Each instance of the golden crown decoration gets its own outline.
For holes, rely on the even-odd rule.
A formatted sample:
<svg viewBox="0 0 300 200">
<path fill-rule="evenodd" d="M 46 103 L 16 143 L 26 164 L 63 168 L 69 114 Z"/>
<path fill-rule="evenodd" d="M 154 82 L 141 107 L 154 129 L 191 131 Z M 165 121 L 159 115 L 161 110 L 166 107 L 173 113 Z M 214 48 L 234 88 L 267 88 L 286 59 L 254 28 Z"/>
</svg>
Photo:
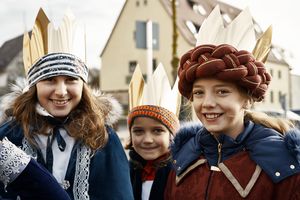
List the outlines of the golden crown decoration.
<svg viewBox="0 0 300 200">
<path fill-rule="evenodd" d="M 177 79 L 172 88 L 171 86 L 165 70 L 161 62 L 150 77 L 147 77 L 147 84 L 144 80 L 143 75 L 139 66 L 137 65 L 133 74 L 131 81 L 129 85 L 129 110 L 132 110 L 132 108 L 143 105 L 152 105 L 162 107 L 169 110 L 177 116 L 179 115 L 180 105 L 181 101 L 181 97 L 178 90 L 178 81 Z"/>
<path fill-rule="evenodd" d="M 59 52 L 64 53 L 69 53 L 76 56 L 82 60 L 82 61 L 86 61 L 86 49 L 85 32 L 84 28 L 80 23 L 76 21 L 74 16 L 70 9 L 66 11 L 64 16 L 62 22 L 58 28 L 50 21 L 42 8 L 41 7 L 37 15 L 31 34 L 31 38 L 28 33 L 29 32 L 25 32 L 23 40 L 23 58 L 24 66 L 26 74 L 36 61 L 43 57 L 43 56 L 51 53 L 55 53 Z"/>
<path fill-rule="evenodd" d="M 253 19 L 249 10 L 249 8 L 244 9 L 226 28 L 220 11 L 219 5 L 217 5 L 210 14 L 204 21 L 201 26 L 198 33 L 197 38 L 196 46 L 203 44 L 214 44 L 212 45 L 228 44 L 238 49 L 242 49 L 251 52 L 258 61 L 265 62 L 271 47 L 272 33 L 272 28 L 271 26 L 264 32 L 260 38 L 256 41 L 255 31 L 254 26 Z"/>
</svg>

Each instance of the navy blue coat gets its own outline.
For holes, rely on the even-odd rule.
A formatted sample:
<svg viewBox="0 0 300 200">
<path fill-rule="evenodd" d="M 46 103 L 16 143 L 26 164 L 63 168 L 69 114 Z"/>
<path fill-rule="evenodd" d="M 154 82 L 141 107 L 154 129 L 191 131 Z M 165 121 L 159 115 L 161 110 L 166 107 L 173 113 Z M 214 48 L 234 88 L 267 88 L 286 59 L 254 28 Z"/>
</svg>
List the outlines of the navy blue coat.
<svg viewBox="0 0 300 200">
<path fill-rule="evenodd" d="M 129 172 L 129 167 L 127 158 L 121 143 L 117 135 L 112 128 L 107 126 L 107 130 L 109 138 L 107 144 L 102 148 L 96 151 L 91 158 L 90 162 L 88 184 L 89 184 L 88 193 L 90 200 L 132 200 L 133 196 Z M 3 124 L 0 128 L 0 139 L 6 137 L 17 146 L 22 147 L 22 142 L 24 135 L 21 126 L 14 121 L 10 121 Z M 66 190 L 72 200 L 74 199 L 73 192 L 74 181 L 76 165 L 77 152 L 77 148 L 79 148 L 79 141 L 74 146 L 71 154 L 65 178 L 70 183 L 70 187 Z M 3 184 L 0 184 L 0 195 L 6 198 L 15 196 L 15 194 L 5 192 Z M 37 157 L 37 161 L 43 165 L 44 163 L 41 153 L 39 153 L 39 149 L 35 148 L 38 152 Z"/>
<path fill-rule="evenodd" d="M 14 193 L 21 197 L 21 200 L 42 200 L 40 199 L 47 200 L 70 200 L 69 196 L 66 192 L 59 184 L 53 176 L 43 167 L 35 161 L 36 160 L 31 159 L 27 166 L 17 178 L 11 183 L 6 188 L 8 192 L 12 194 Z M 1 195 L 0 199 L 2 199 Z"/>
<path fill-rule="evenodd" d="M 129 156 L 130 154 L 130 173 L 133 190 L 135 200 L 141 200 L 142 184 L 142 173 L 143 167 L 146 163 L 146 161 L 141 157 L 133 150 L 131 150 Z M 172 167 L 171 160 L 169 159 L 168 161 L 163 164 L 157 169 L 155 177 L 150 193 L 149 200 L 163 200 L 164 198 L 164 191 L 167 181 L 169 173 Z"/>
</svg>

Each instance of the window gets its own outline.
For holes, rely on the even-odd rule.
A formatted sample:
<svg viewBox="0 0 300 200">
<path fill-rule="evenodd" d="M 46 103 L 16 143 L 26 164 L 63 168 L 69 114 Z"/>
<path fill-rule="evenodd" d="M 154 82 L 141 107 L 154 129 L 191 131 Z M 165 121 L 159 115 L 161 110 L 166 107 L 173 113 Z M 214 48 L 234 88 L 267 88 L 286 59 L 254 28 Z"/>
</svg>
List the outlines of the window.
<svg viewBox="0 0 300 200">
<path fill-rule="evenodd" d="M 230 23 L 232 21 L 228 14 L 227 13 L 223 13 L 225 14 L 222 14 L 223 19 L 228 23 Z"/>
<path fill-rule="evenodd" d="M 131 75 L 134 71 L 137 64 L 137 61 L 129 61 L 129 72 Z"/>
<path fill-rule="evenodd" d="M 207 12 L 204 7 L 200 4 L 194 4 L 193 6 L 193 10 L 197 12 L 203 16 L 206 16 L 207 14 Z"/>
<path fill-rule="evenodd" d="M 270 69 L 270 73 L 273 78 L 273 69 Z"/>
<path fill-rule="evenodd" d="M 135 36 L 136 44 L 136 48 L 142 49 L 146 49 L 147 47 L 147 22 L 145 21 L 136 21 L 136 27 Z M 154 50 L 158 50 L 159 48 L 159 27 L 158 23 L 152 22 L 152 46 Z"/>
<path fill-rule="evenodd" d="M 282 94 L 280 90 L 278 93 L 278 102 L 281 102 L 282 100 Z"/>
<path fill-rule="evenodd" d="M 270 91 L 270 102 L 273 103 L 274 101 L 274 96 L 273 91 Z"/>
<path fill-rule="evenodd" d="M 153 73 L 157 67 L 157 63 L 156 59 L 154 59 L 152 60 L 153 66 L 152 65 Z"/>
<path fill-rule="evenodd" d="M 279 69 L 278 74 L 278 79 L 281 79 L 281 71 Z"/>
</svg>

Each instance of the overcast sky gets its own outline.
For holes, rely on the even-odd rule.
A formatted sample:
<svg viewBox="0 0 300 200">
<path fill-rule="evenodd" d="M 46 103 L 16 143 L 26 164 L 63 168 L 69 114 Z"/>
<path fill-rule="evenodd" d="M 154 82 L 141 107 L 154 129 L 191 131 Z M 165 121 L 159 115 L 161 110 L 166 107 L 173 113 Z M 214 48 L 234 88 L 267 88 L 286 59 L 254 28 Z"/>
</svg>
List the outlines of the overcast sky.
<svg viewBox="0 0 300 200">
<path fill-rule="evenodd" d="M 125 0 L 36 0 L 0 0 L 0 45 L 2 45 L 5 41 L 15 37 L 32 28 L 35 18 L 39 8 L 43 7 L 49 18 L 59 24 L 66 9 L 71 8 L 76 18 L 82 20 L 86 27 L 87 37 L 87 52 L 88 50 L 87 65 L 95 67 L 99 66 L 100 61 L 98 57 L 101 52 L 110 33 L 121 9 Z M 221 0 L 242 9 L 248 6 L 254 18 L 264 30 L 272 23 L 273 29 L 273 43 L 286 49 L 293 55 L 294 59 L 290 60 L 290 64 L 296 69 L 294 73 L 300 74 L 300 46 L 297 41 L 300 34 L 300 23 L 299 25 L 300 14 L 297 0 L 273 1 L 275 0 Z"/>
</svg>

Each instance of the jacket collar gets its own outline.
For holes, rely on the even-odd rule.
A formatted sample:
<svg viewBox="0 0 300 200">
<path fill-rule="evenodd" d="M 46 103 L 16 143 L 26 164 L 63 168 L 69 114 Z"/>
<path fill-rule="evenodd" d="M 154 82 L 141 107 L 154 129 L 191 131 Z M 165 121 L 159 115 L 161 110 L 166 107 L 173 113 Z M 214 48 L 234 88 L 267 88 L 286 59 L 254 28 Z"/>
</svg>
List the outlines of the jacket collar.
<svg viewBox="0 0 300 200">
<path fill-rule="evenodd" d="M 276 183 L 296 173 L 300 172 L 300 150 L 296 147 L 300 145 L 300 131 L 295 129 L 291 130 L 283 136 L 274 130 L 254 123 L 251 121 L 245 122 L 245 129 L 235 140 L 225 135 L 220 135 L 220 140 L 222 143 L 222 157 L 221 162 L 230 158 L 230 157 L 243 150 L 247 150 L 252 160 L 261 167 L 264 172 Z M 181 129 L 177 134 L 171 147 L 171 149 L 174 161 L 173 162 L 177 177 L 181 174 L 193 163 L 201 156 L 205 157 L 210 165 L 216 165 L 218 160 L 217 147 L 217 142 L 213 136 L 204 128 L 199 124 L 197 125 L 190 125 Z"/>
</svg>

